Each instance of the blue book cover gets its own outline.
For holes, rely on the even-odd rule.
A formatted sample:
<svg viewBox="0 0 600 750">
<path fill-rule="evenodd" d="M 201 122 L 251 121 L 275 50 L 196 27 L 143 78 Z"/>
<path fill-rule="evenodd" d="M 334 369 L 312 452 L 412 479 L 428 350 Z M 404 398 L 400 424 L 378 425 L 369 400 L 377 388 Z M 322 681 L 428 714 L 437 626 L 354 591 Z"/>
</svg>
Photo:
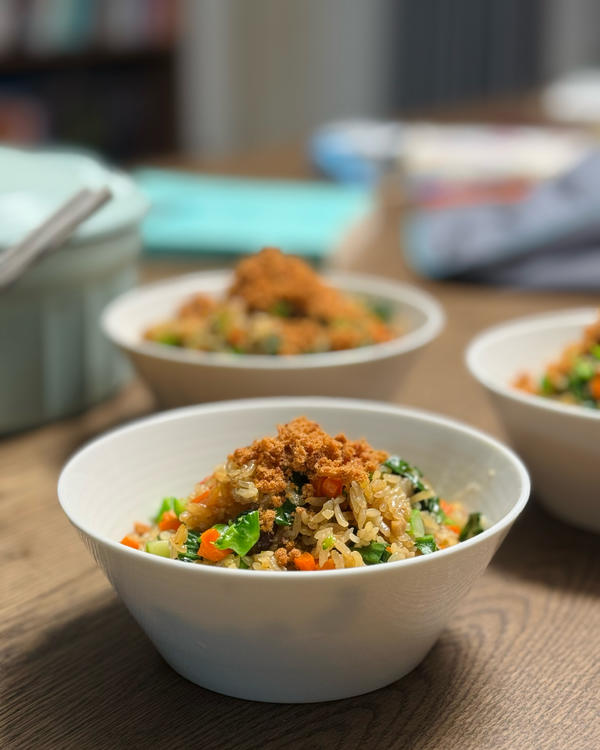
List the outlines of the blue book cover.
<svg viewBox="0 0 600 750">
<path fill-rule="evenodd" d="M 158 169 L 142 169 L 134 173 L 134 178 L 151 203 L 152 207 L 142 227 L 145 251 L 150 254 L 249 254 L 264 246 L 276 246 L 298 255 L 317 258 L 325 256 L 334 248 L 351 224 L 360 219 L 371 208 L 371 192 L 362 187 L 337 185 L 321 182 L 237 178 L 190 174 Z"/>
</svg>

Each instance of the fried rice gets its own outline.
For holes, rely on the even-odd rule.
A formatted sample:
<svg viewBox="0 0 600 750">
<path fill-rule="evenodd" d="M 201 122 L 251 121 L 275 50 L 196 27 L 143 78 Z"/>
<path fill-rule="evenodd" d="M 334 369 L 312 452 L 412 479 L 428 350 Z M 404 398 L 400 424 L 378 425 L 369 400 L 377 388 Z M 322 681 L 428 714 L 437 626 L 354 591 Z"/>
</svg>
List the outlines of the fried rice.
<svg viewBox="0 0 600 750">
<path fill-rule="evenodd" d="M 528 393 L 553 399 L 566 404 L 578 405 L 595 409 L 600 408 L 600 312 L 597 320 L 585 328 L 581 339 L 568 345 L 557 360 L 548 365 L 541 377 L 537 378 L 528 373 L 522 373 L 515 378 L 513 386 Z"/>
<path fill-rule="evenodd" d="M 265 437 L 235 451 L 207 477 L 200 481 L 186 499 L 165 498 L 150 523 L 136 522 L 133 531 L 120 541 L 130 547 L 188 563 L 257 570 L 302 571 L 350 568 L 402 560 L 431 553 L 458 543 L 484 530 L 481 513 L 469 513 L 462 503 L 444 501 L 417 468 L 400 458 L 372 448 L 365 440 L 350 440 L 344 435 L 329 436 L 317 423 L 301 417 L 279 427 L 276 437 Z"/>
<path fill-rule="evenodd" d="M 350 349 L 385 342 L 401 334 L 401 326 L 393 309 L 383 301 L 368 301 L 345 294 L 325 283 L 311 267 L 302 260 L 282 253 L 276 248 L 265 248 L 260 252 L 242 261 L 235 270 L 233 280 L 223 299 L 216 299 L 204 294 L 198 294 L 184 302 L 174 317 L 151 326 L 143 335 L 147 340 L 167 345 L 206 351 L 242 354 L 285 355 L 302 354 Z"/>
</svg>

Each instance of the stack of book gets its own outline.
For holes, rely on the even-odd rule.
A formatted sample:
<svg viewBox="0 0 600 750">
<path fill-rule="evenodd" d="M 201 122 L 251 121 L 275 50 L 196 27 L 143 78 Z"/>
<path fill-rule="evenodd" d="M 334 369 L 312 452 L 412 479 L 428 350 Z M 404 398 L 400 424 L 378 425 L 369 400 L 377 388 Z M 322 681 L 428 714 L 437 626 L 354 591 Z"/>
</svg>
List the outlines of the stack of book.
<svg viewBox="0 0 600 750">
<path fill-rule="evenodd" d="M 129 159 L 174 149 L 175 135 L 173 94 L 174 50 L 177 39 L 178 0 L 0 0 L 0 139 L 17 144 L 34 144 L 50 140 L 91 147 L 117 159 Z M 160 127 L 153 116 L 161 111 L 162 121 Z"/>
</svg>

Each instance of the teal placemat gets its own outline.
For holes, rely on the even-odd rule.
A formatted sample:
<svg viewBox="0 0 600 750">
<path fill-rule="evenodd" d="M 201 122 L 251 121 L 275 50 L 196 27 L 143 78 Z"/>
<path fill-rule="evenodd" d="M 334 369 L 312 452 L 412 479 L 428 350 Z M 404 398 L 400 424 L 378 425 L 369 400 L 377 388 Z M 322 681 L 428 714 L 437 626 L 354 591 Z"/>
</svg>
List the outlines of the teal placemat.
<svg viewBox="0 0 600 750">
<path fill-rule="evenodd" d="M 330 252 L 351 223 L 357 220 L 369 210 L 371 205 L 371 193 L 362 187 L 333 185 L 328 183 L 236 178 L 196 175 L 157 169 L 141 169 L 133 174 L 138 185 L 150 200 L 152 207 L 142 226 L 145 251 L 151 254 L 243 254 L 253 252 L 266 245 L 277 246 L 288 252 L 318 258 Z"/>
</svg>

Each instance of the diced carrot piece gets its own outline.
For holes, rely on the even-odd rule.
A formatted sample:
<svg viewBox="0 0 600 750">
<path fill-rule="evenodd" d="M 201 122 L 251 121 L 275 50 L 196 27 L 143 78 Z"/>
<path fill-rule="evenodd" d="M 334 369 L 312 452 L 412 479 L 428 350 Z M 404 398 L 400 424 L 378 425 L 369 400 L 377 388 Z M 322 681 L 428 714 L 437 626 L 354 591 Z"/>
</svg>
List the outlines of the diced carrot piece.
<svg viewBox="0 0 600 750">
<path fill-rule="evenodd" d="M 319 477 L 314 485 L 315 492 L 318 497 L 326 497 L 333 498 L 338 497 L 342 494 L 343 484 L 341 480 L 330 477 Z"/>
<path fill-rule="evenodd" d="M 208 560 L 213 562 L 217 562 L 225 558 L 231 551 L 230 549 L 222 550 L 216 547 L 214 543 L 220 536 L 219 530 L 213 527 L 204 532 L 201 536 L 201 542 L 198 550 L 198 554 Z"/>
<path fill-rule="evenodd" d="M 444 524 L 448 528 L 455 532 L 455 533 L 460 534 L 461 529 L 461 525 L 457 523 L 452 517 L 453 512 L 456 510 L 456 505 L 448 502 L 440 498 L 439 504 L 441 509 L 447 517 Z"/>
<path fill-rule="evenodd" d="M 322 485 L 323 491 L 326 497 L 334 498 L 340 496 L 342 492 L 343 486 L 343 482 L 338 479 L 329 478 L 325 478 Z"/>
<path fill-rule="evenodd" d="M 335 569 L 335 564 L 333 560 L 332 559 L 328 559 L 322 566 L 318 566 L 320 570 L 328 570 Z"/>
<path fill-rule="evenodd" d="M 236 345 L 242 341 L 244 337 L 244 333 L 242 329 L 238 328 L 235 328 L 229 333 L 228 340 L 231 344 Z"/>
<path fill-rule="evenodd" d="M 297 569 L 303 571 L 312 571 L 317 569 L 317 565 L 314 557 L 308 552 L 304 552 L 294 559 L 294 563 Z"/>
<path fill-rule="evenodd" d="M 525 373 L 521 373 L 514 379 L 513 383 L 514 387 L 518 389 L 531 394 L 535 394 L 537 389 L 536 384 L 533 378 L 529 374 Z"/>
<path fill-rule="evenodd" d="M 381 343 L 387 341 L 392 338 L 391 333 L 389 329 L 385 324 L 381 323 L 376 323 L 373 327 L 371 331 L 373 338 L 376 343 Z"/>
<path fill-rule="evenodd" d="M 180 522 L 177 516 L 174 511 L 170 510 L 164 512 L 158 524 L 160 531 L 171 530 L 176 530 L 179 528 Z"/>
<path fill-rule="evenodd" d="M 150 531 L 151 528 L 150 525 L 140 522 L 135 522 L 134 525 L 134 529 L 137 535 L 142 535 Z"/>
<path fill-rule="evenodd" d="M 595 375 L 590 382 L 590 390 L 592 395 L 595 400 L 600 400 L 600 375 Z"/>
<path fill-rule="evenodd" d="M 138 549 L 139 551 L 140 546 L 137 540 L 135 539 L 130 535 L 125 535 L 127 536 L 124 536 L 120 543 L 134 549 Z"/>
</svg>

